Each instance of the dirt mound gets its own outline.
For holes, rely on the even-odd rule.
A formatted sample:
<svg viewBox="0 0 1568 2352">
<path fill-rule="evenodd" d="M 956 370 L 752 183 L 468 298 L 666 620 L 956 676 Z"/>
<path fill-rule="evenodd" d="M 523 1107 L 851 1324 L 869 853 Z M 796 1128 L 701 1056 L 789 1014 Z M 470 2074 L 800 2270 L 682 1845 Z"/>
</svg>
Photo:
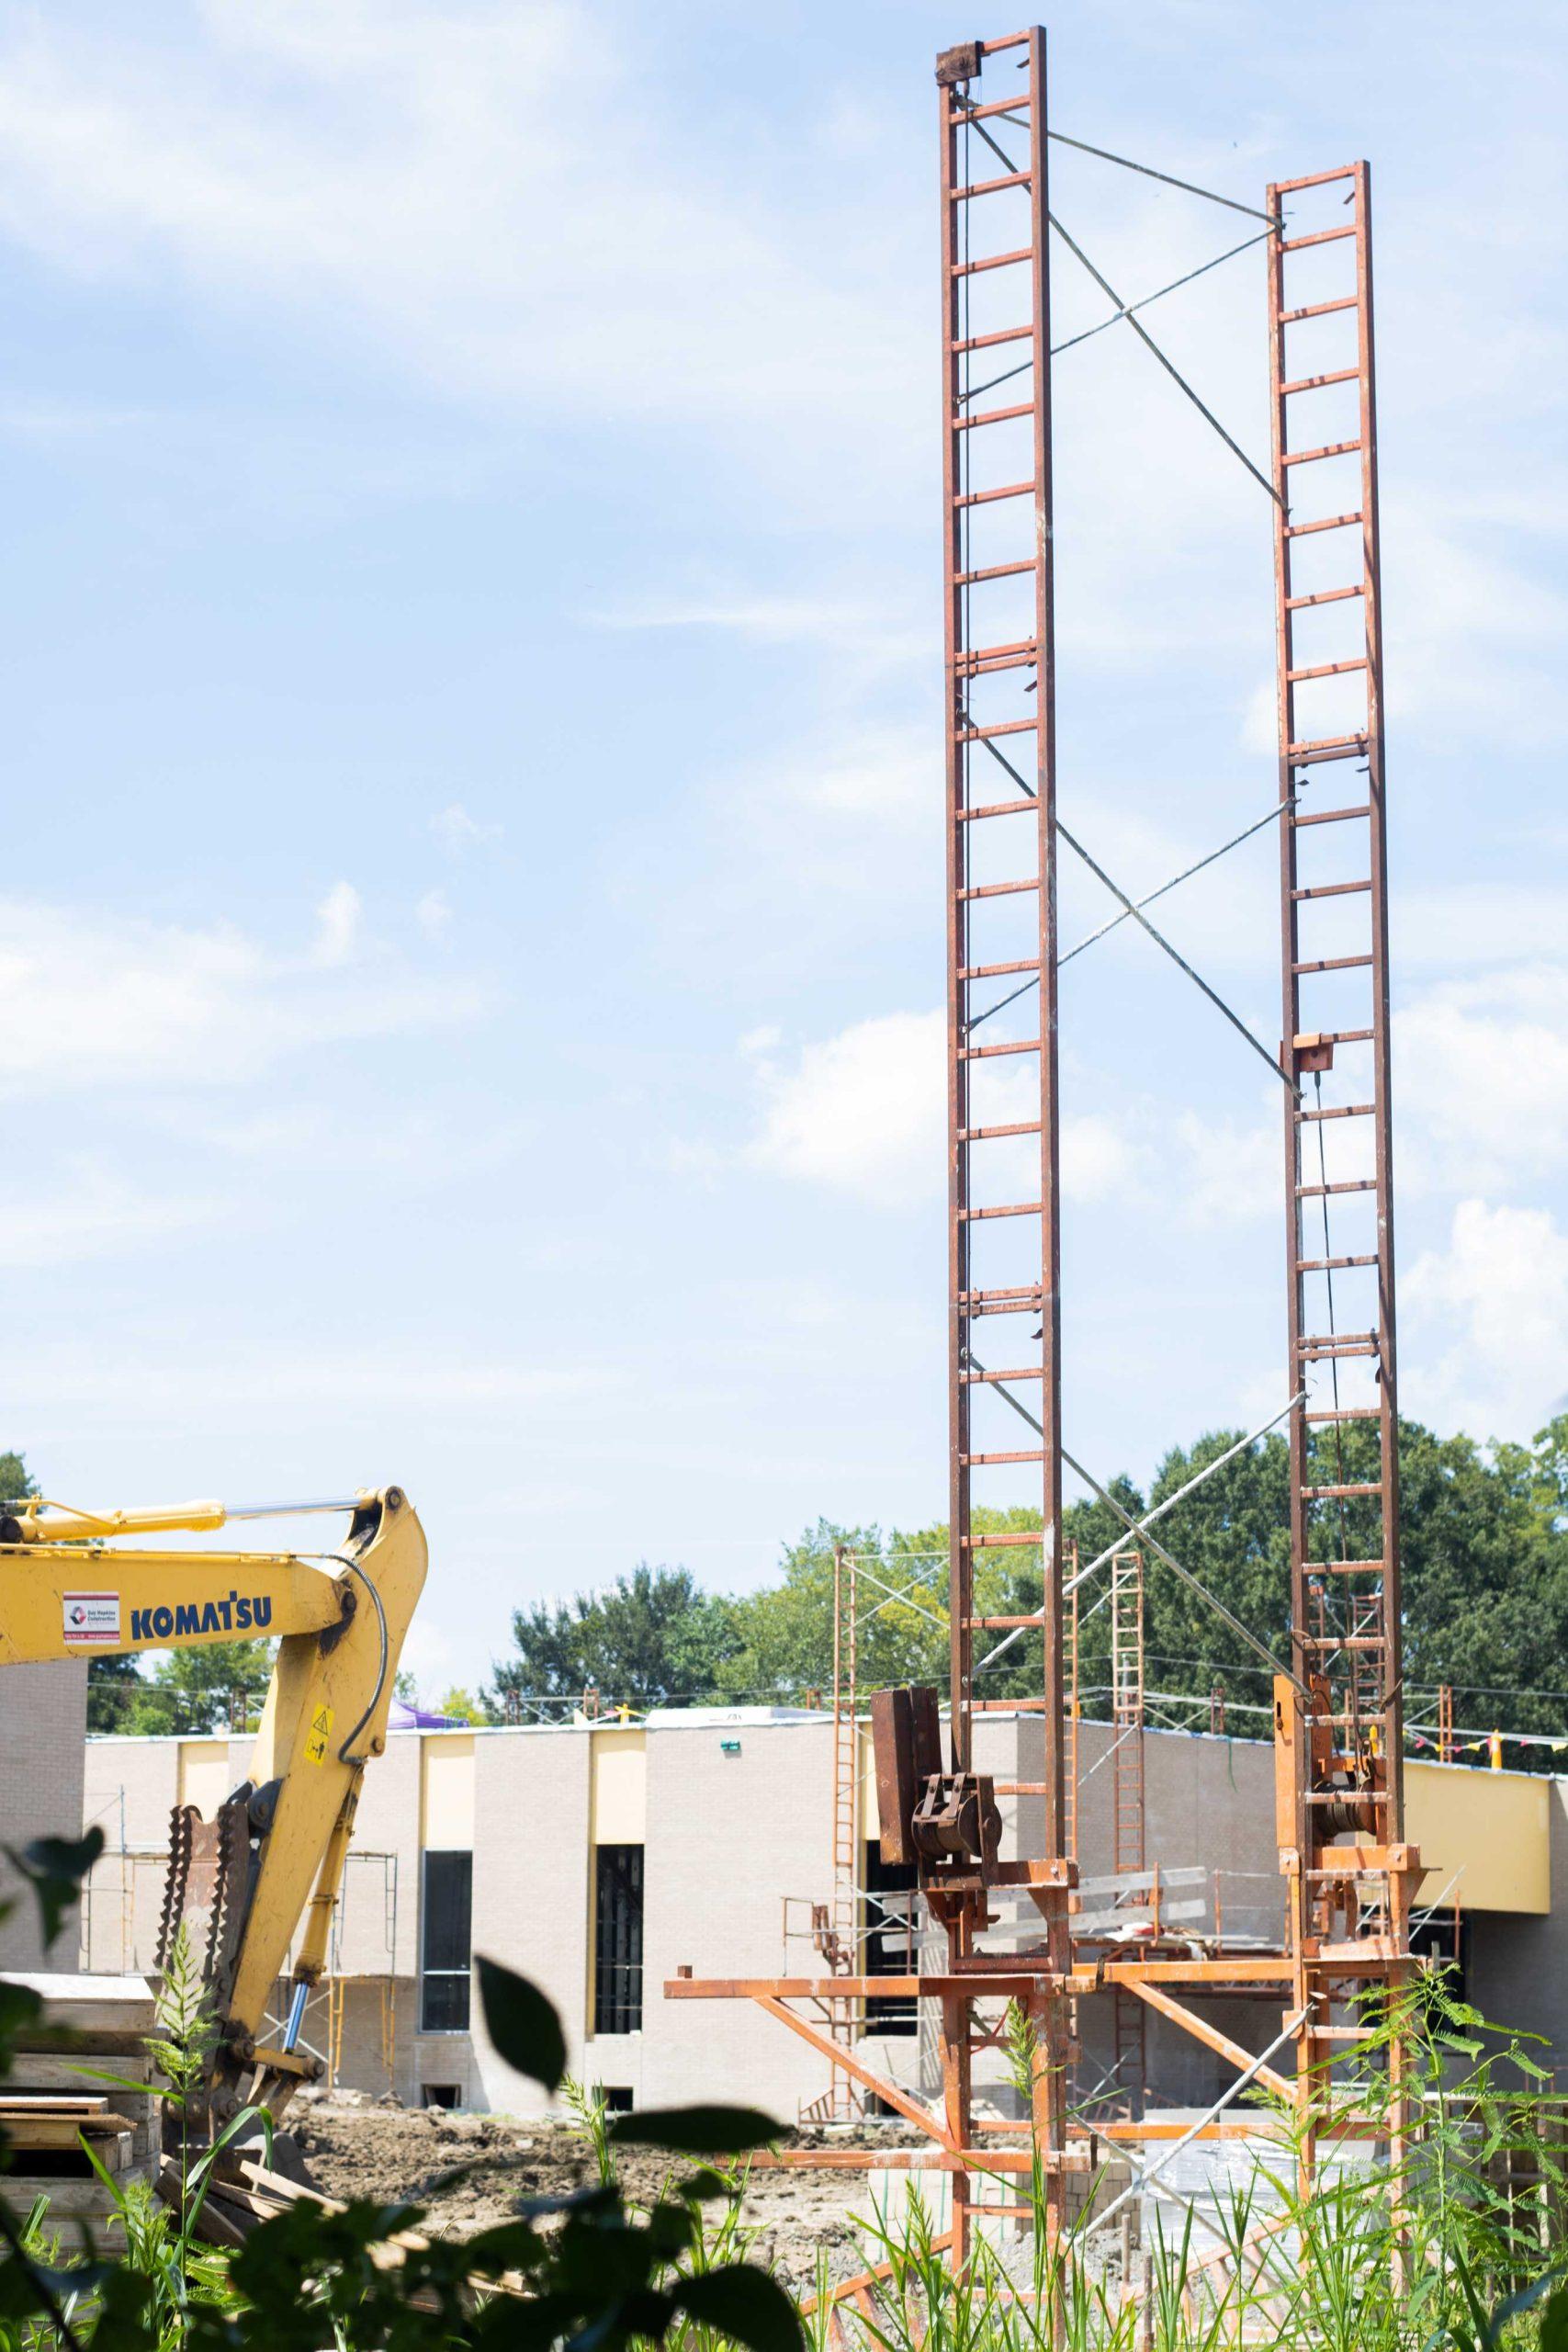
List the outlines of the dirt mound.
<svg viewBox="0 0 1568 2352">
<path fill-rule="evenodd" d="M 296 2102 L 288 2119 L 318 2187 L 333 2197 L 419 2204 L 430 2231 L 464 2237 L 509 2218 L 519 2198 L 562 2194 L 597 2179 L 592 2151 L 581 2131 L 570 2124 L 403 2108 L 351 2097 Z M 741 2207 L 744 2223 L 758 2232 L 752 2257 L 772 2262 L 791 2284 L 805 2289 L 815 2279 L 818 2248 L 826 2250 L 833 2277 L 845 2277 L 863 2266 L 863 2257 L 848 2212 L 864 2198 L 864 2176 L 840 2170 L 764 2170 L 752 2173 Z M 620 2180 L 633 2202 L 651 2201 L 679 2164 L 660 2151 L 627 2149 L 619 2154 Z M 897 2126 L 875 2133 L 893 2146 L 919 2137 Z M 795 2144 L 818 2135 L 792 2134 Z"/>
</svg>

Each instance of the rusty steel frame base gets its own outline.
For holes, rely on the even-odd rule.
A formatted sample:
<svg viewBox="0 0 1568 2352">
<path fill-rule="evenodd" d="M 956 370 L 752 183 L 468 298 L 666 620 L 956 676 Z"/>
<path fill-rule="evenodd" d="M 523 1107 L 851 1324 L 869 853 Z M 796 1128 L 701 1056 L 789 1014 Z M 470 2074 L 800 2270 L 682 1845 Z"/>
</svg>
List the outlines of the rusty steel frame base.
<svg viewBox="0 0 1568 2352">
<path fill-rule="evenodd" d="M 1035 2167 L 1037 2151 L 975 2145 L 980 2135 L 1034 2134 L 1034 2121 L 965 2119 L 967 2130 L 957 2132 L 950 2106 L 942 2116 L 788 2005 L 810 2001 L 829 2016 L 831 2004 L 860 1998 L 930 1999 L 942 2007 L 945 2048 L 970 2051 L 996 2044 L 996 2032 L 976 2039 L 959 2014 L 981 1998 L 1020 2002 L 1035 2014 L 1051 2005 L 1060 2014 L 1068 2001 L 1125 1988 L 1162 2016 L 1289 2103 L 1297 2100 L 1297 2085 L 1274 2071 L 1165 1990 L 1168 1984 L 1233 1994 L 1260 1986 L 1299 1987 L 1302 1971 L 1291 1958 L 1250 1954 L 1206 1961 L 1114 1962 L 1067 1970 L 1008 1968 L 982 1973 L 959 1965 L 946 1972 L 898 1976 L 699 1979 L 684 1972 L 663 1984 L 667 1999 L 748 1999 L 845 2072 L 893 2112 L 929 2135 L 931 2152 L 844 2146 L 777 2152 L 764 2162 L 772 2168 L 1028 2173 Z M 1047 2176 L 1086 2172 L 1092 2143 L 1158 2140 L 1179 2128 L 1123 2120 L 1075 2128 L 1062 2118 L 1057 2144 L 1040 2149 L 1038 2158 Z M 1247 2128 L 1235 2123 L 1206 2126 L 1199 2136 L 1220 2138 Z"/>
</svg>

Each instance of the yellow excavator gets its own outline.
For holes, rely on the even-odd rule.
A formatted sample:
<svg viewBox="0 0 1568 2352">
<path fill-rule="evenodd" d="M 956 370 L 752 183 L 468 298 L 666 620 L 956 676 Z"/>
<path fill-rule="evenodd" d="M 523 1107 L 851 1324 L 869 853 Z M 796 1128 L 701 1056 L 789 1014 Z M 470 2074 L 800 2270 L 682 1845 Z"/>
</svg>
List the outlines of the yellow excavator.
<svg viewBox="0 0 1568 2352">
<path fill-rule="evenodd" d="M 210 2064 L 207 2097 L 215 2128 L 248 2105 L 280 2116 L 298 2084 L 319 2077 L 321 2063 L 299 2047 L 307 1997 L 325 1968 L 331 1921 L 367 1760 L 384 1751 L 398 1658 L 426 1573 L 426 1538 L 402 1490 L 389 1487 L 340 1502 L 265 1505 L 241 1510 L 209 1502 L 95 1514 L 38 1498 L 0 1506 L 0 1666 L 197 1646 L 244 1638 L 277 1637 L 276 1662 L 245 1780 L 207 1821 L 194 1806 L 175 1806 L 157 1959 L 164 1967 L 180 1928 L 209 1988 L 220 2037 Z M 211 1532 L 237 1521 L 338 1510 L 351 1515 L 340 1547 L 318 1554 L 151 1548 L 120 1539 Z M 276 1984 L 287 1971 L 290 1981 L 286 2013 L 271 2039 L 266 2030 Z M 304 1919 L 291 1969 L 288 1953 Z M 69 1834 L 73 1825 L 39 1824 Z"/>
</svg>

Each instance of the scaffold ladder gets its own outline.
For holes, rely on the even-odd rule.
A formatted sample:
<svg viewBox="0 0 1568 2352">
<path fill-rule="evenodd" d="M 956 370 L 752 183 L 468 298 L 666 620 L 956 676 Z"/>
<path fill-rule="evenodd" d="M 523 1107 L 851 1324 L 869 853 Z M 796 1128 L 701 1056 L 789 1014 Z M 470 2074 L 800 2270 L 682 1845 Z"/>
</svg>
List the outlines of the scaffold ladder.
<svg viewBox="0 0 1568 2352">
<path fill-rule="evenodd" d="M 1039 1554 L 1043 1781 L 1028 1801 L 1029 1826 L 1047 1856 L 1066 1853 L 1057 1227 L 1056 869 L 1046 42 L 1040 28 L 994 42 L 966 42 L 937 61 L 942 153 L 942 291 L 947 825 L 951 1764 L 973 1770 L 976 1563 L 990 1548 Z M 1063 2003 L 1032 2003 L 1039 2040 L 1035 2113 L 1053 2217 L 1059 2220 L 1065 2149 Z M 943 2112 L 958 2144 L 973 2144 L 972 2061 L 997 2029 L 978 2026 L 973 2003 L 943 2003 Z M 976 1523 L 980 1504 L 1021 1481 L 1029 1496 L 1032 1530 L 999 1532 Z M 955 2260 L 965 2258 L 971 2211 L 981 2211 L 965 2172 L 952 2176 Z M 1019 1386 L 1039 1404 L 1028 1443 L 1008 1424 L 1003 1398 Z M 948 1922 L 950 1965 L 972 1951 L 973 1912 L 961 1908 Z M 1065 1899 L 1046 1926 L 1054 1967 L 1069 1964 Z"/>
<path fill-rule="evenodd" d="M 828 1961 L 833 1974 L 860 1973 L 859 1886 L 858 1574 L 854 1552 L 837 1544 L 833 1556 L 834 1631 L 832 1713 L 832 1881 Z M 839 2063 L 832 2064 L 827 2099 L 815 2101 L 807 2112 L 810 2120 L 849 2120 L 863 2112 L 863 2100 L 852 2075 Z M 829 2005 L 829 2030 L 834 2043 L 848 2049 L 855 2036 L 860 2004 L 843 1996 L 833 1996 Z"/>
<path fill-rule="evenodd" d="M 1289 1419 L 1292 1668 L 1303 1702 L 1293 1709 L 1295 1837 L 1289 1891 L 1298 2000 L 1306 2015 L 1297 2079 L 1334 2056 L 1331 1999 L 1354 1977 L 1356 1942 L 1378 1942 L 1393 1972 L 1408 1950 L 1408 1874 L 1403 1820 L 1399 1517 L 1382 629 L 1369 169 L 1362 163 L 1269 186 L 1269 317 L 1275 532 L 1283 1036 L 1287 1270 L 1290 1383 L 1309 1392 Z M 1347 1403 L 1340 1383 L 1347 1368 L 1371 1374 L 1371 1396 Z M 1359 1808 L 1361 1846 L 1335 1845 L 1349 1808 Z M 1291 199 L 1316 223 L 1296 233 L 1281 211 Z M 1375 1460 L 1358 1459 L 1365 1431 L 1375 1438 Z M 1348 470 L 1358 485 L 1348 497 L 1335 483 Z"/>
<path fill-rule="evenodd" d="M 1110 1585 L 1111 1700 L 1112 1871 L 1119 1876 L 1143 1871 L 1147 1863 L 1144 1729 L 1145 1717 L 1144 1565 L 1142 1553 L 1131 1549 L 1112 1555 Z M 1146 2083 L 1146 2007 L 1135 1995 L 1118 1984 L 1112 1992 L 1113 2103 L 1135 2117 L 1143 2113 Z M 1147 1899 L 1147 1888 L 1134 1886 L 1127 1899 L 1139 1904 Z"/>
</svg>

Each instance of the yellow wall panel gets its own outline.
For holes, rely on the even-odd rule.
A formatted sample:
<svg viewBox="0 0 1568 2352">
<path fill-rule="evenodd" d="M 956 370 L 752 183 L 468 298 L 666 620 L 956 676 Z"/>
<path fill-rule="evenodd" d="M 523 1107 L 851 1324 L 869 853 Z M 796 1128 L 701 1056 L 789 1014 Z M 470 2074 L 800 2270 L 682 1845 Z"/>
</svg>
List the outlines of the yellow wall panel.
<svg viewBox="0 0 1568 2352">
<path fill-rule="evenodd" d="M 209 1740 L 183 1739 L 179 1752 L 179 1804 L 195 1805 L 209 1821 L 237 1785 L 231 1769 L 227 1738 Z"/>
<path fill-rule="evenodd" d="M 591 1838 L 593 1844 L 644 1844 L 647 1811 L 646 1733 L 639 1728 L 596 1730 L 592 1734 L 592 1754 Z"/>
<path fill-rule="evenodd" d="M 869 1723 L 859 1726 L 857 1757 L 859 1786 L 859 1825 L 861 1838 L 866 1842 L 880 1837 L 880 1821 L 873 1742 Z"/>
<path fill-rule="evenodd" d="M 1406 1836 L 1418 1848 L 1428 1872 L 1416 1898 L 1422 1904 L 1459 1902 L 1462 1909 L 1544 1914 L 1551 1909 L 1550 1837 L 1551 1783 L 1538 1776 L 1409 1761 L 1405 1764 Z M 1459 1874 L 1452 1894 L 1443 1892 L 1456 1871 Z"/>
<path fill-rule="evenodd" d="M 474 1739 L 471 1734 L 435 1733 L 422 1736 L 422 1843 L 426 1849 L 471 1850 L 474 1840 Z"/>
</svg>

